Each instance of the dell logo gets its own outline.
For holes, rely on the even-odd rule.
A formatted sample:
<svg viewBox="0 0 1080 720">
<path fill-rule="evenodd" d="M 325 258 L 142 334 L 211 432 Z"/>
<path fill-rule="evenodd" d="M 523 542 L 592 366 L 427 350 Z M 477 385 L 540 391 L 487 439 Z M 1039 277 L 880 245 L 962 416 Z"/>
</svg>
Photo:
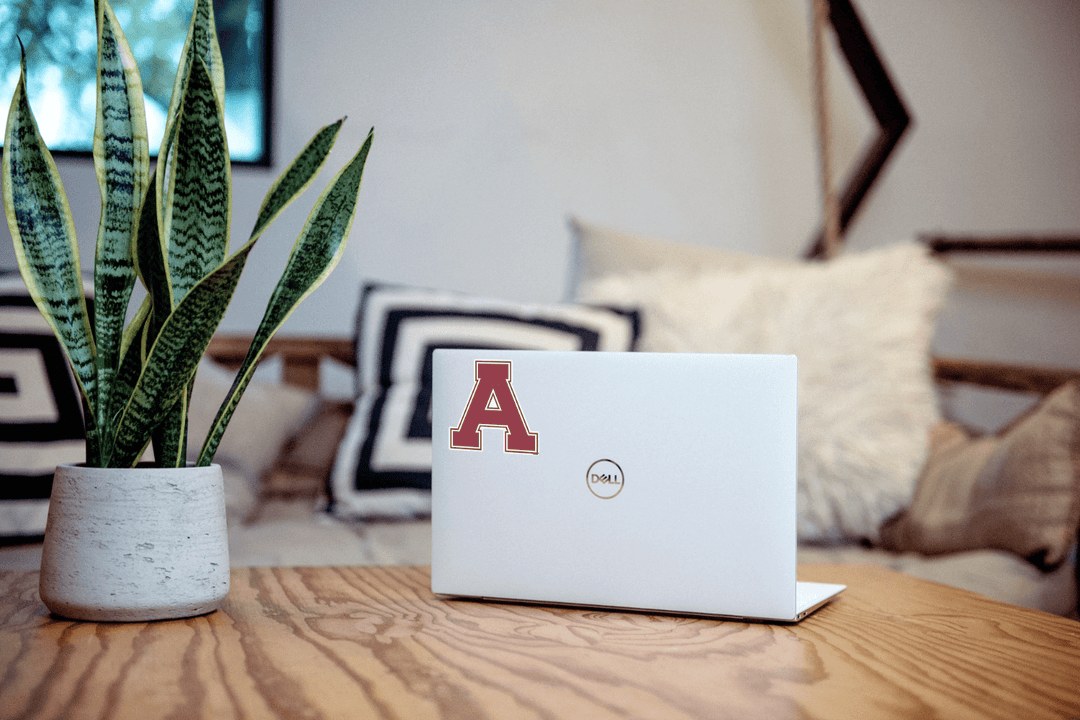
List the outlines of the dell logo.
<svg viewBox="0 0 1080 720">
<path fill-rule="evenodd" d="M 602 459 L 591 464 L 586 474 L 587 487 L 593 495 L 602 499 L 612 499 L 622 491 L 624 484 L 624 477 L 621 467 L 612 460 Z"/>
</svg>

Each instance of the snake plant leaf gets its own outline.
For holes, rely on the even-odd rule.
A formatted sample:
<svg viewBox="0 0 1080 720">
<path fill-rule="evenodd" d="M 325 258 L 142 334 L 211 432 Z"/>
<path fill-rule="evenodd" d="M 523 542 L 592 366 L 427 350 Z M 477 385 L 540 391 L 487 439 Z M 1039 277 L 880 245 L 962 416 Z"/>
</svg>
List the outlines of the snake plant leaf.
<svg viewBox="0 0 1080 720">
<path fill-rule="evenodd" d="M 216 32 L 216 25 L 211 0 L 196 0 L 192 16 L 175 79 L 168 117 L 172 118 L 176 116 L 176 112 L 195 59 L 200 58 L 209 69 L 219 104 L 224 105 L 225 85 L 223 60 Z"/>
<path fill-rule="evenodd" d="M 197 465 L 206 465 L 211 462 L 229 421 L 254 372 L 256 364 L 270 340 L 299 303 L 320 285 L 339 262 L 354 218 L 363 172 L 373 139 L 373 130 L 354 157 L 342 168 L 316 202 L 293 248 L 282 276 L 272 294 L 262 320 L 227 397 L 220 408 L 197 460 Z"/>
<path fill-rule="evenodd" d="M 336 139 L 344 118 L 320 129 L 288 167 L 275 181 L 265 196 L 254 228 L 249 239 L 249 245 L 254 243 L 280 213 L 286 207 L 310 185 L 322 167 Z M 181 425 L 186 419 L 186 407 L 184 412 L 173 412 L 161 426 L 166 430 L 154 436 L 155 458 L 162 458 L 158 464 L 179 467 L 186 455 L 186 425 Z"/>
<path fill-rule="evenodd" d="M 223 106 L 225 89 L 223 61 L 216 33 L 216 27 L 211 0 L 196 0 L 177 71 L 167 116 L 166 127 L 158 155 L 159 163 L 156 182 L 161 185 L 164 175 L 172 173 L 169 167 L 174 161 L 174 150 L 177 136 L 173 128 L 196 58 L 200 58 L 209 68 L 219 105 Z M 159 186 L 158 197 L 161 202 L 165 203 L 166 193 Z M 164 220 L 164 204 L 159 215 L 159 222 Z M 165 233 L 160 231 L 163 238 Z"/>
<path fill-rule="evenodd" d="M 125 331 L 121 343 L 121 354 L 122 358 L 130 352 L 140 353 L 141 339 L 145 332 L 144 327 L 147 323 L 147 318 L 152 311 L 152 301 L 150 297 L 145 297 Z M 120 367 L 125 365 L 121 360 Z M 141 352 L 140 357 L 145 355 Z"/>
<path fill-rule="evenodd" d="M 98 299 L 93 319 L 88 312 L 71 214 L 55 164 L 42 139 L 26 96 L 26 52 L 7 121 L 2 166 L 4 206 L 21 272 L 34 300 L 67 351 L 86 405 L 87 464 L 97 467 L 121 467 L 135 464 L 153 440 L 159 466 L 182 465 L 186 449 L 187 405 L 197 367 L 232 298 L 246 260 L 264 229 L 314 180 L 338 134 L 341 121 L 323 128 L 268 191 L 247 244 L 229 257 L 231 170 L 223 117 L 224 73 L 211 0 L 196 0 L 173 90 L 156 171 L 150 175 L 141 81 L 127 41 L 107 0 L 94 0 L 98 39 L 98 87 L 94 158 L 103 203 L 96 248 L 95 289 Z M 285 272 L 273 293 L 245 363 L 221 409 L 200 458 L 212 458 L 224 428 L 268 341 L 302 299 L 318 286 L 340 260 L 355 213 L 361 177 L 372 140 L 370 133 L 362 148 L 321 195 L 291 253 Z M 124 324 L 136 276 L 145 284 L 148 294 L 126 328 Z"/>
<path fill-rule="evenodd" d="M 300 194 L 310 185 L 322 167 L 337 137 L 344 118 L 320 129 L 282 174 L 275 181 L 265 196 L 249 240 L 249 245 L 255 242 L 270 223 Z M 248 355 L 255 353 L 254 358 L 244 364 L 234 381 L 227 400 L 222 406 L 200 454 L 199 463 L 204 464 L 211 462 L 235 407 L 249 382 L 256 361 L 265 347 L 265 341 L 257 346 L 254 341 Z M 370 148 L 370 139 L 366 146 Z"/>
<path fill-rule="evenodd" d="M 193 381 L 187 385 L 187 392 L 181 395 L 180 399 L 170 410 L 153 434 L 152 439 L 155 462 L 158 467 L 167 467 L 176 468 L 183 467 L 186 462 L 188 423 L 188 412 L 193 386 Z"/>
<path fill-rule="evenodd" d="M 322 167 L 336 139 L 344 118 L 320 129 L 282 174 L 275 181 L 264 197 L 257 220 L 250 237 L 255 238 L 298 196 L 306 190 Z"/>
<path fill-rule="evenodd" d="M 172 295 L 169 285 L 169 279 L 159 233 L 157 193 L 157 184 L 151 181 L 147 187 L 134 240 L 134 250 L 135 268 L 138 276 L 147 291 L 153 313 L 150 336 L 151 341 L 167 318 L 172 306 Z"/>
<path fill-rule="evenodd" d="M 98 406 L 99 422 L 106 431 L 113 412 L 112 380 L 119 366 L 125 318 L 135 280 L 132 240 L 139 207 L 149 181 L 149 154 L 141 82 L 131 50 L 111 8 L 105 0 L 98 0 L 98 96 L 94 143 L 94 161 L 102 198 L 102 208 L 97 241 L 94 280 L 95 284 L 94 327 L 97 350 Z"/>
<path fill-rule="evenodd" d="M 95 408 L 95 345 L 83 289 L 77 243 L 69 206 L 56 165 L 40 134 L 26 95 L 26 57 L 22 52 L 20 75 L 13 97 L 6 125 L 2 165 L 4 207 L 19 267 L 32 298 L 68 354 L 82 393 L 93 414 Z"/>
<path fill-rule="evenodd" d="M 142 370 L 131 396 L 118 421 L 114 442 L 114 455 L 109 458 L 110 466 L 120 467 L 134 464 L 148 444 L 153 433 L 165 419 L 169 411 L 186 393 L 198 364 L 225 312 L 254 243 L 248 243 L 215 270 L 194 286 L 170 315 L 148 351 Z"/>
<path fill-rule="evenodd" d="M 161 224 L 174 309 L 193 286 L 224 261 L 228 248 L 231 196 L 231 169 L 222 110 L 208 70 L 201 57 L 194 57 L 179 107 L 174 130 L 176 136 L 159 189 L 167 194 L 161 201 L 165 209 Z"/>
<path fill-rule="evenodd" d="M 161 225 L 168 254 L 164 267 L 169 279 L 166 285 L 171 291 L 171 300 L 167 305 L 159 292 L 150 333 L 153 337 L 164 324 L 162 315 L 182 300 L 192 287 L 223 262 L 227 252 L 231 197 L 230 163 L 220 99 L 203 59 L 196 55 L 187 67 L 190 74 L 184 86 L 172 131 L 173 139 L 161 186 L 168 194 L 163 204 L 165 215 Z M 188 390 L 166 415 L 153 434 L 156 463 L 162 467 L 178 467 L 183 464 L 186 452 L 187 410 L 191 389 L 189 384 Z M 157 253 L 148 245 L 145 249 L 149 267 L 160 268 Z M 147 217 L 147 235 L 152 231 Z"/>
<path fill-rule="evenodd" d="M 147 351 L 150 345 L 153 301 L 147 296 L 140 305 L 131 321 L 125 330 L 122 338 L 120 360 L 117 371 L 113 376 L 112 397 L 111 405 L 115 416 L 109 418 L 109 428 L 114 427 L 118 419 L 116 415 L 119 409 L 123 407 L 133 391 L 142 369 Z"/>
</svg>

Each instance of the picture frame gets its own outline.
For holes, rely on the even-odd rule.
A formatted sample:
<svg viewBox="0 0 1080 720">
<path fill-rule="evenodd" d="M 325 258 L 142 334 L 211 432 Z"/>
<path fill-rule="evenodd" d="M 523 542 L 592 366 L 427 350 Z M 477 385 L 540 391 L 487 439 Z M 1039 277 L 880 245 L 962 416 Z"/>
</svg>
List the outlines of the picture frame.
<svg viewBox="0 0 1080 720">
<path fill-rule="evenodd" d="M 0 102 L 7 108 L 20 75 L 20 40 L 27 56 L 27 86 L 31 105 L 46 143 L 55 156 L 91 157 L 96 108 L 96 29 L 93 0 L 51 0 L 47 4 L 30 0 L 11 0 L 0 5 Z M 266 166 L 271 164 L 273 93 L 273 0 L 214 0 L 215 22 L 225 68 L 225 118 L 231 158 L 235 164 Z M 151 154 L 157 156 L 177 67 L 190 21 L 194 0 L 110 0 L 134 54 L 142 79 Z"/>
</svg>

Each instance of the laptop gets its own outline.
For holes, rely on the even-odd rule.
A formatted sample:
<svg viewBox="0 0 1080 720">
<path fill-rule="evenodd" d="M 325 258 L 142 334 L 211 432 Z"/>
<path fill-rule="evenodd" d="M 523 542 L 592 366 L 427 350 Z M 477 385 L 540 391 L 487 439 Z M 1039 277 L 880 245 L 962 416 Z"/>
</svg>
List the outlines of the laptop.
<svg viewBox="0 0 1080 720">
<path fill-rule="evenodd" d="M 794 623 L 832 599 L 845 586 L 796 582 L 797 359 L 780 355 L 510 351 L 480 350 L 435 350 L 433 367 L 432 590 L 441 596 L 696 615 Z"/>
</svg>

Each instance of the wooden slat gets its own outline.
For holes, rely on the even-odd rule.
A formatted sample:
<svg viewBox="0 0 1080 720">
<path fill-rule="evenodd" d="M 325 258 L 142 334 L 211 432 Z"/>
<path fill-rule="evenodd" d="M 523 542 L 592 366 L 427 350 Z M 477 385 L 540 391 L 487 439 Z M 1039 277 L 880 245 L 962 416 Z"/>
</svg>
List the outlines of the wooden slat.
<svg viewBox="0 0 1080 720">
<path fill-rule="evenodd" d="M 355 365 L 355 350 L 353 340 L 349 338 L 315 336 L 311 337 L 273 337 L 262 358 L 279 357 L 283 364 L 283 379 L 287 384 L 315 391 L 319 390 L 319 364 L 322 358 L 331 358 L 348 365 Z M 207 353 L 210 358 L 228 367 L 238 367 L 246 355 L 251 341 L 251 336 L 239 334 L 217 334 L 211 341 Z"/>
<path fill-rule="evenodd" d="M 1047 394 L 1068 380 L 1080 380 L 1080 370 L 1041 367 L 953 358 L 933 358 L 934 376 L 941 381 L 967 383 L 994 388 Z M 348 338 L 320 337 L 284 337 L 271 340 L 265 357 L 279 356 L 284 365 L 284 378 L 287 383 L 314 390 L 318 390 L 318 363 L 321 358 L 328 357 L 350 365 L 355 364 L 354 342 Z M 227 366 L 235 367 L 244 359 L 251 337 L 235 334 L 222 334 L 214 337 L 207 354 L 216 361 Z"/>
<path fill-rule="evenodd" d="M 1047 394 L 1069 380 L 1080 380 L 1080 370 L 947 358 L 934 358 L 935 378 L 947 382 L 959 382 L 1000 389 Z M 936 255 L 970 254 L 1024 255 L 1080 253 L 1080 236 L 1011 234 L 1001 236 L 925 234 L 919 237 Z M 1071 276 L 996 268 L 963 268 L 958 268 L 958 279 L 979 287 L 1000 287 L 1000 291 L 1029 296 L 1049 296 L 1071 299 L 1077 295 L 1076 279 Z"/>
<path fill-rule="evenodd" d="M 933 358 L 934 373 L 937 380 L 947 382 L 958 382 L 991 388 L 1023 392 L 1032 392 L 1046 395 L 1069 380 L 1080 380 L 1080 370 L 1041 367 L 950 358 Z"/>
<path fill-rule="evenodd" d="M 912 124 L 913 120 L 867 30 L 851 0 L 829 0 L 829 19 L 835 32 L 837 43 L 878 126 L 877 133 L 849 173 L 841 192 L 839 206 L 839 221 L 841 238 L 876 181 L 900 139 Z M 824 259 L 824 233 L 820 229 L 812 239 L 805 256 L 809 259 Z"/>
<path fill-rule="evenodd" d="M 352 338 L 320 336 L 284 337 L 279 336 L 271 339 L 264 357 L 282 354 L 290 358 L 310 360 L 330 357 L 346 364 L 355 364 L 355 355 L 354 344 Z M 227 362 L 237 364 L 243 360 L 251 341 L 251 336 L 243 334 L 216 334 L 212 340 L 208 352 L 215 359 L 223 363 Z"/>
<path fill-rule="evenodd" d="M 1043 253 L 1080 253 L 1080 238 L 1071 236 L 1010 235 L 1002 236 L 949 235 L 925 234 L 920 236 L 920 241 L 928 245 L 931 251 L 936 254 L 965 253 L 1001 253 L 1020 254 Z"/>
</svg>

